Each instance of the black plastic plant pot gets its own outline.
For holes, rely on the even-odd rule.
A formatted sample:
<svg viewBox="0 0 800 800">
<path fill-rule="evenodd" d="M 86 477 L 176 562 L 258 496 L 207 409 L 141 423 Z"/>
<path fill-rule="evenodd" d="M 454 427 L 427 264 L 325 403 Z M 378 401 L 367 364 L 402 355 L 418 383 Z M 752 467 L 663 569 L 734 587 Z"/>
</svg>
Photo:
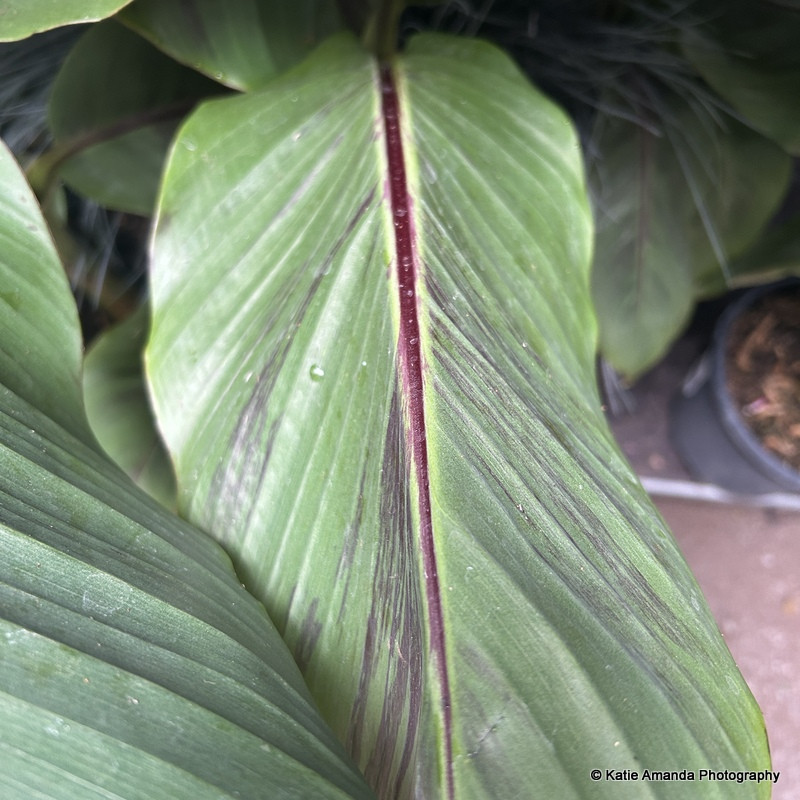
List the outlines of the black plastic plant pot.
<svg viewBox="0 0 800 800">
<path fill-rule="evenodd" d="M 671 436 L 676 452 L 694 478 L 740 494 L 760 494 L 780 492 L 800 492 L 800 473 L 767 449 L 747 424 L 728 390 L 726 359 L 727 344 L 734 321 L 755 302 L 769 293 L 800 288 L 800 280 L 791 279 L 779 283 L 752 289 L 741 296 L 726 309 L 717 323 L 711 346 L 699 366 L 685 381 L 681 392 L 674 400 L 671 411 Z"/>
</svg>

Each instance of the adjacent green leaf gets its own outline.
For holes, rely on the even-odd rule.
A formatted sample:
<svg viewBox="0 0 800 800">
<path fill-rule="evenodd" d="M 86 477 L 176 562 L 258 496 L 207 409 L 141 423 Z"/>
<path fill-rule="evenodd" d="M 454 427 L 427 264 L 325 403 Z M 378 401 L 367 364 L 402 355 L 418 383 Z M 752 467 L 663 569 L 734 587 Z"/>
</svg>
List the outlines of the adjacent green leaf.
<svg viewBox="0 0 800 800">
<path fill-rule="evenodd" d="M 686 323 L 694 303 L 693 274 L 686 222 L 693 206 L 693 200 L 669 142 L 640 126 L 621 119 L 604 119 L 596 135 L 598 155 L 590 175 L 597 227 L 592 280 L 592 293 L 599 322 L 601 353 L 618 371 L 630 378 L 635 377 L 660 358 Z"/>
<path fill-rule="evenodd" d="M 800 156 L 800 107 L 796 101 L 800 91 L 800 55 L 797 44 L 800 33 L 800 6 L 782 3 L 759 3 L 755 15 L 753 3 L 737 0 L 723 5 L 713 2 L 695 3 L 692 10 L 703 24 L 687 27 L 683 32 L 683 51 L 708 83 L 757 129 L 780 144 L 790 153 Z"/>
<path fill-rule="evenodd" d="M 695 290 L 700 295 L 725 293 L 734 277 L 731 263 L 763 236 L 768 224 L 780 207 L 789 186 L 792 172 L 792 159 L 769 140 L 733 120 L 727 120 L 709 138 L 711 143 L 692 152 L 688 162 L 696 182 L 700 192 L 702 213 L 694 216 L 687 227 L 692 247 Z M 721 264 L 718 249 L 725 254 Z M 719 245 L 710 231 L 715 231 Z"/>
<path fill-rule="evenodd" d="M 589 770 L 601 766 L 621 769 L 765 768 L 769 760 L 761 718 L 670 535 L 622 458 L 604 422 L 594 381 L 594 326 L 588 286 L 591 228 L 576 136 L 562 113 L 530 86 L 506 57 L 485 43 L 419 35 L 385 73 L 349 37 L 330 41 L 302 66 L 257 94 L 208 103 L 190 117 L 176 140 L 165 175 L 153 251 L 153 326 L 146 361 L 160 427 L 176 464 L 182 509 L 226 544 L 247 586 L 267 604 L 324 714 L 381 797 L 477 798 L 517 796 L 521 791 L 562 798 L 685 798 L 685 784 L 593 782 Z M 705 782 L 691 787 L 696 798 L 766 797 L 768 786 Z M 399 111 L 399 140 L 391 120 Z"/>
<path fill-rule="evenodd" d="M 792 275 L 800 275 L 800 218 L 794 217 L 772 228 L 760 238 L 755 245 L 747 250 L 731 264 L 731 269 L 734 286 L 743 286 L 774 281 Z"/>
<path fill-rule="evenodd" d="M 597 222 L 596 248 L 592 279 L 592 292 L 599 319 L 601 352 L 619 372 L 632 380 L 659 360 L 686 324 L 698 295 L 724 291 L 731 278 L 729 261 L 754 241 L 778 206 L 788 184 L 792 162 L 778 147 L 731 118 L 719 122 L 704 110 L 674 101 L 664 114 L 660 131 L 618 118 L 601 117 L 594 134 L 595 158 L 590 175 Z"/>
<path fill-rule="evenodd" d="M 171 139 L 179 123 L 199 100 L 219 92 L 219 86 L 168 58 L 140 37 L 112 20 L 92 27 L 71 51 L 54 83 L 49 108 L 49 122 L 56 144 L 53 153 L 63 179 L 79 192 L 108 207 L 145 215 L 152 213 L 162 168 Z"/>
<path fill-rule="evenodd" d="M 222 3 L 216 0 L 136 0 L 119 17 L 172 57 L 235 89 L 251 89 L 259 87 L 277 74 L 296 64 L 327 36 L 342 28 L 335 0 L 294 0 L 290 3 L 280 0 L 238 0 L 234 3 Z"/>
<path fill-rule="evenodd" d="M 128 4 L 131 0 L 0 0 L 0 41 L 11 41 L 25 38 L 35 33 L 70 24 L 92 22 L 100 20 L 110 16 Z"/>
<path fill-rule="evenodd" d="M 148 330 L 148 310 L 143 306 L 126 320 L 100 336 L 87 353 L 84 365 L 83 384 L 87 413 L 92 429 L 105 450 L 137 484 L 167 507 L 173 507 L 176 501 L 174 476 L 170 462 L 156 429 L 144 382 L 142 356 Z"/>
<path fill-rule="evenodd" d="M 80 386 L 81 340 L 77 312 L 69 290 L 67 279 L 33 194 L 4 143 L 0 142 L 0 295 L 0 326 L 4 332 L 0 349 L 0 374 L 6 387 L 70 431 L 80 436 L 89 433 L 85 418 L 80 408 Z M 37 379 L 40 375 L 50 376 L 46 384 Z"/>
<path fill-rule="evenodd" d="M 260 604 L 242 588 L 226 555 L 210 537 L 170 514 L 134 486 L 100 451 L 86 428 L 79 395 L 78 324 L 66 283 L 21 173 L 3 146 L 0 155 L 3 286 L 19 287 L 10 313 L 7 302 L 0 304 L 0 534 L 0 794 L 10 800 L 35 798 L 192 798 L 369 798 L 369 790 L 313 707 L 298 670 Z M 20 379 L 18 364 L 24 360 L 28 381 Z M 32 248 L 18 247 L 17 236 Z"/>
</svg>

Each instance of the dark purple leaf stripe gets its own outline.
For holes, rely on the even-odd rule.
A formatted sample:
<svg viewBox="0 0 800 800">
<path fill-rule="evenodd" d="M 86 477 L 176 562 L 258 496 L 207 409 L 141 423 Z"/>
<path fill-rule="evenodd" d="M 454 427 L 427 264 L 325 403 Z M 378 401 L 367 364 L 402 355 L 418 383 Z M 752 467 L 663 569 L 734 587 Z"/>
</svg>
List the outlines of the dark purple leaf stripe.
<svg viewBox="0 0 800 800">
<path fill-rule="evenodd" d="M 443 718 L 447 797 L 454 798 L 454 786 L 452 760 L 452 723 L 444 625 L 433 535 L 423 393 L 423 383 L 418 306 L 419 264 L 412 202 L 409 195 L 400 123 L 398 94 L 390 68 L 384 67 L 381 71 L 382 107 L 388 167 L 388 187 L 395 237 L 395 259 L 399 297 L 400 325 L 398 348 L 402 390 L 405 398 L 404 408 L 408 417 L 408 448 L 418 481 L 419 540 L 422 554 L 431 651 L 439 682 Z"/>
</svg>

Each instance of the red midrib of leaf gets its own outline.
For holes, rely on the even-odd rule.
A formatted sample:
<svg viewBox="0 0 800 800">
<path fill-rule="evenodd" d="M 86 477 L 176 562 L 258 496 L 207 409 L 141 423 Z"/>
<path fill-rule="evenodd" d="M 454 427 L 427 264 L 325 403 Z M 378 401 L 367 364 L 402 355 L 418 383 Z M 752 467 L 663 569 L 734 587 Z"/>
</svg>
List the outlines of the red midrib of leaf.
<svg viewBox="0 0 800 800">
<path fill-rule="evenodd" d="M 399 361 L 406 412 L 408 416 L 408 450 L 418 478 L 419 539 L 422 555 L 431 649 L 440 688 L 445 743 L 447 798 L 454 798 L 450 696 L 441 597 L 433 535 L 429 482 L 429 470 L 423 397 L 423 377 L 418 306 L 419 266 L 416 244 L 414 210 L 409 194 L 400 123 L 399 101 L 391 69 L 385 66 L 381 71 L 382 108 L 388 166 L 389 192 L 395 235 L 395 259 L 400 312 Z"/>
</svg>

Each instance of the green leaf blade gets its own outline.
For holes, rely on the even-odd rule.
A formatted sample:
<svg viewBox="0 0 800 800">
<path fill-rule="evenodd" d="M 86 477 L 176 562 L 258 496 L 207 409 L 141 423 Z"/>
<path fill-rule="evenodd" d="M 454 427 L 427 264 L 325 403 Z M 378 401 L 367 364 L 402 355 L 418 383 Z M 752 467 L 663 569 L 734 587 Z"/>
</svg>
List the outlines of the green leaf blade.
<svg viewBox="0 0 800 800">
<path fill-rule="evenodd" d="M 51 0 L 1 0 L 0 5 L 0 41 L 12 41 L 26 38 L 34 34 L 66 25 L 93 22 L 110 17 L 132 0 L 60 0 L 56 3 Z"/>
<path fill-rule="evenodd" d="M 65 273 L 54 249 L 50 234 L 39 212 L 36 200 L 22 173 L 4 143 L 0 143 L 0 182 L 4 188 L 0 204 L 0 237 L 3 243 L 0 258 L 0 324 L 5 332 L 4 344 L 0 351 L 0 369 L 5 385 L 74 432 L 87 430 L 85 419 L 80 410 L 81 341 L 77 314 Z M 33 378 L 38 374 L 53 375 L 53 383 L 44 387 Z"/>
<path fill-rule="evenodd" d="M 142 488 L 168 508 L 174 508 L 176 501 L 176 489 L 174 476 L 169 458 L 157 433 L 144 381 L 142 355 L 148 332 L 148 309 L 144 304 L 127 319 L 104 333 L 93 343 L 84 360 L 83 379 L 84 398 L 89 422 L 98 441 L 119 466 Z"/>
<path fill-rule="evenodd" d="M 686 56 L 704 79 L 754 128 L 780 145 L 793 155 L 800 155 L 800 113 L 794 100 L 800 90 L 800 60 L 797 53 L 796 42 L 800 26 L 800 10 L 790 4 L 765 5 L 756 19 L 751 16 L 752 7 L 748 3 L 736 2 L 728 4 L 723 10 L 704 2 L 696 5 L 696 12 L 703 23 L 688 28 L 683 32 L 681 44 Z"/>
<path fill-rule="evenodd" d="M 159 421 L 175 460 L 184 512 L 227 544 L 246 584 L 263 599 L 330 723 L 381 797 L 483 798 L 499 789 L 545 786 L 562 797 L 619 797 L 619 786 L 589 780 L 595 763 L 703 765 L 709 760 L 763 765 L 767 758 L 760 717 L 668 532 L 619 455 L 602 418 L 593 378 L 594 330 L 588 283 L 591 228 L 576 139 L 563 115 L 528 85 L 503 56 L 479 43 L 420 36 L 391 67 L 397 90 L 416 264 L 408 286 L 396 263 L 406 257 L 394 236 L 404 216 L 389 186 L 393 171 L 379 67 L 346 38 L 328 43 L 300 68 L 257 95 L 205 106 L 181 130 L 165 178 L 154 245 L 154 327 L 146 359 Z M 400 291 L 415 294 L 419 344 L 414 339 Z M 427 471 L 412 417 L 423 409 Z M 410 386 L 410 361 L 421 356 L 422 393 Z M 438 587 L 432 582 L 425 527 L 430 527 Z M 730 788 L 705 785 L 704 797 L 725 797 Z M 657 786 L 652 797 L 678 797 L 672 786 Z"/>
<path fill-rule="evenodd" d="M 257 95 L 206 105 L 184 127 L 169 166 L 169 183 L 161 202 L 156 258 L 175 267 L 153 275 L 162 309 L 189 302 L 196 312 L 195 325 L 187 325 L 176 315 L 154 313 L 154 337 L 147 356 L 160 423 L 172 449 L 187 513 L 220 531 L 222 542 L 240 553 L 252 549 L 253 559 L 239 557 L 236 564 L 245 583 L 254 588 L 270 577 L 270 612 L 302 666 L 317 701 L 341 738 L 350 741 L 364 767 L 372 758 L 376 772 L 386 769 L 371 752 L 380 736 L 373 706 L 383 700 L 370 691 L 369 715 L 352 706 L 360 686 L 359 668 L 370 610 L 372 576 L 367 572 L 351 584 L 341 579 L 353 558 L 366 563 L 390 559 L 395 548 L 359 538 L 359 516 L 373 519 L 382 513 L 380 468 L 386 456 L 370 442 L 386 440 L 384 417 L 392 400 L 394 367 L 391 319 L 386 317 L 386 276 L 375 260 L 383 260 L 381 190 L 376 162 L 381 153 L 372 133 L 377 119 L 377 99 L 367 91 L 374 76 L 367 59 L 347 40 L 340 69 L 333 69 L 316 94 L 305 92 L 301 79 L 287 81 L 270 104 Z M 205 193 L 185 195 L 198 156 L 237 185 L 253 216 L 240 214 L 238 204 L 226 205 L 199 230 L 193 220 L 207 215 Z M 224 232 L 234 254 L 226 283 L 184 282 L 180 269 L 204 269 L 207 242 Z M 266 543 L 259 535 L 267 526 L 280 530 L 286 518 L 309 535 L 319 550 L 310 562 L 304 550 Z M 163 404 L 164 393 L 210 368 L 213 375 L 194 403 Z M 271 459 L 250 496 L 243 494 L 240 481 L 260 452 Z M 331 648 L 358 659 L 346 676 L 328 671 Z M 218 140 L 216 132 L 229 129 L 236 118 L 238 135 L 251 142 L 245 149 Z M 353 468 L 364 476 L 363 502 L 338 488 L 351 480 Z M 367 610 L 358 624 L 342 626 L 337 617 L 353 604 Z M 231 454 L 216 471 L 200 470 L 197 464 L 211 453 Z M 293 458 L 305 441 L 314 443 L 319 456 L 306 464 Z M 279 142 L 274 151 L 253 169 L 253 158 L 266 140 Z M 387 650 L 376 642 L 373 654 L 378 674 L 387 669 Z M 220 385 L 230 387 L 213 418 L 202 411 L 220 395 Z M 292 152 L 301 146 L 308 155 L 295 170 L 287 169 Z M 287 405 L 292 391 L 305 397 L 302 408 L 273 412 Z M 349 319 L 323 316 L 328 306 L 351 308 Z M 272 220 L 267 238 L 253 230 L 253 218 Z M 320 95 L 337 96 L 344 92 L 350 102 L 318 105 Z M 293 224 L 303 218 L 310 234 L 298 243 Z M 294 464 L 289 478 L 295 497 L 288 494 L 287 476 L 271 464 Z M 330 525 L 344 532 L 344 541 L 324 534 Z M 298 578 L 312 569 L 318 580 L 306 585 Z M 396 720 L 393 735 L 403 738 L 402 720 Z M 259 264 L 274 265 L 265 282 Z M 355 391 L 346 397 L 336 389 L 351 384 Z M 218 174 L 208 171 L 209 188 L 219 182 Z M 172 372 L 177 383 L 165 382 L 163 368 Z M 339 138 L 357 130 L 357 143 Z M 321 197 L 331 216 L 318 213 Z M 332 488 L 319 497 L 320 480 Z M 194 234 L 195 248 L 182 244 Z M 357 426 L 364 436 L 346 435 Z M 278 368 L 284 380 L 275 383 Z"/>
<path fill-rule="evenodd" d="M 701 663 L 726 659 L 708 616 L 701 636 L 681 620 L 686 596 L 699 603 L 699 593 L 666 531 L 643 496 L 631 499 L 632 482 L 601 422 L 592 376 L 591 339 L 581 330 L 580 319 L 591 325 L 585 294 L 589 236 L 586 216 L 579 236 L 582 181 L 572 157 L 568 132 L 552 131 L 553 150 L 543 150 L 542 164 L 509 170 L 522 185 L 542 187 L 537 209 L 548 218 L 555 242 L 569 241 L 574 250 L 567 256 L 552 246 L 533 262 L 536 292 L 530 292 L 522 259 L 483 258 L 480 273 L 466 265 L 478 263 L 482 216 L 505 226 L 503 240 L 519 241 L 524 221 L 513 223 L 512 203 L 491 212 L 489 195 L 509 192 L 504 184 L 485 186 L 480 207 L 460 203 L 458 216 L 446 212 L 482 154 L 476 149 L 460 166 L 442 157 L 444 140 L 455 141 L 465 122 L 432 95 L 428 102 L 411 88 L 410 106 L 420 149 L 433 163 L 419 166 L 424 232 L 433 231 L 446 216 L 459 246 L 434 249 L 439 241 L 421 236 L 430 314 L 427 359 L 434 388 L 428 393 L 428 445 L 435 471 L 431 482 L 448 630 L 456 649 L 452 672 L 464 686 L 459 754 L 462 779 L 487 794 L 501 774 L 511 787 L 543 774 L 560 796 L 597 795 L 603 788 L 586 784 L 587 764 L 646 761 L 645 750 L 674 768 L 701 767 L 706 756 L 691 752 L 728 703 L 724 691 L 713 698 L 714 709 L 702 722 L 692 700 L 678 710 L 655 688 L 663 682 L 702 705 L 707 701 L 691 686 L 679 662 L 656 678 L 648 664 L 678 658 L 672 626 L 679 625 L 685 647 L 708 650 Z M 655 733 L 638 712 L 649 708 L 663 726 Z M 561 285 L 560 297 L 555 282 L 567 262 L 576 272 Z M 525 753 L 505 760 L 496 753 L 513 753 L 518 741 L 526 741 Z M 498 126 L 514 135 L 514 124 L 494 111 Z M 695 718 L 695 741 L 687 744 L 684 724 Z M 642 574 L 664 593 L 650 598 Z M 427 113 L 434 119 L 438 137 L 428 138 Z M 425 173 L 450 177 L 425 183 Z M 572 218 L 557 214 L 564 207 L 574 209 Z M 533 620 L 512 629 L 511 620 Z M 561 143 L 563 165 L 553 153 Z M 478 77 L 470 75 L 464 83 L 474 87 Z M 515 282 L 512 270 L 515 263 L 522 268 Z M 543 699 L 560 696 L 557 707 Z M 627 658 L 615 651 L 624 642 Z M 493 94 L 503 87 L 495 76 Z M 513 311 L 521 302 L 528 314 Z M 576 753 L 570 740 L 583 743 Z M 626 698 L 618 682 L 623 674 Z"/>
<path fill-rule="evenodd" d="M 26 647 L 4 652 L 0 677 L 4 693 L 44 710 L 76 728 L 51 757 L 52 742 L 35 756 L 65 768 L 77 757 L 89 762 L 83 780 L 96 771 L 97 779 L 125 792 L 124 774 L 111 773 L 101 765 L 118 756 L 148 770 L 146 786 L 153 797 L 187 796 L 200 783 L 201 797 L 269 791 L 272 797 L 295 797 L 295 787 L 330 797 L 359 796 L 359 781 L 315 713 L 296 668 L 259 606 L 239 586 L 222 552 L 202 535 L 133 493 L 105 461 L 7 393 L 3 403 L 20 421 L 3 414 L 1 459 L 5 476 L 0 517 L 3 617 L 12 628 L 40 634 L 23 636 Z M 0 712 L 13 717 L 17 703 L 13 699 Z"/>
<path fill-rule="evenodd" d="M 122 20 L 169 55 L 234 89 L 251 90 L 260 87 L 276 75 L 297 63 L 327 36 L 341 29 L 337 5 L 331 0 L 303 0 L 289 4 L 277 0 L 246 0 L 231 4 L 221 4 L 212 0 L 192 0 L 185 2 L 158 0 L 137 0 L 119 15 Z"/>
<path fill-rule="evenodd" d="M 731 269 L 734 280 L 734 285 L 738 287 L 772 282 L 791 275 L 800 275 L 800 220 L 795 215 L 774 226 L 751 247 L 732 263 Z"/>
<path fill-rule="evenodd" d="M 601 352 L 624 377 L 634 380 L 659 360 L 687 323 L 697 297 L 723 292 L 732 278 L 730 263 L 759 236 L 785 194 L 790 173 L 790 159 L 773 143 L 731 118 L 719 120 L 703 108 L 695 108 L 681 100 L 672 102 L 655 130 L 620 119 L 600 118 L 594 134 L 597 153 L 590 176 L 597 219 L 596 249 L 592 278 L 593 296 L 599 319 Z"/>
</svg>

